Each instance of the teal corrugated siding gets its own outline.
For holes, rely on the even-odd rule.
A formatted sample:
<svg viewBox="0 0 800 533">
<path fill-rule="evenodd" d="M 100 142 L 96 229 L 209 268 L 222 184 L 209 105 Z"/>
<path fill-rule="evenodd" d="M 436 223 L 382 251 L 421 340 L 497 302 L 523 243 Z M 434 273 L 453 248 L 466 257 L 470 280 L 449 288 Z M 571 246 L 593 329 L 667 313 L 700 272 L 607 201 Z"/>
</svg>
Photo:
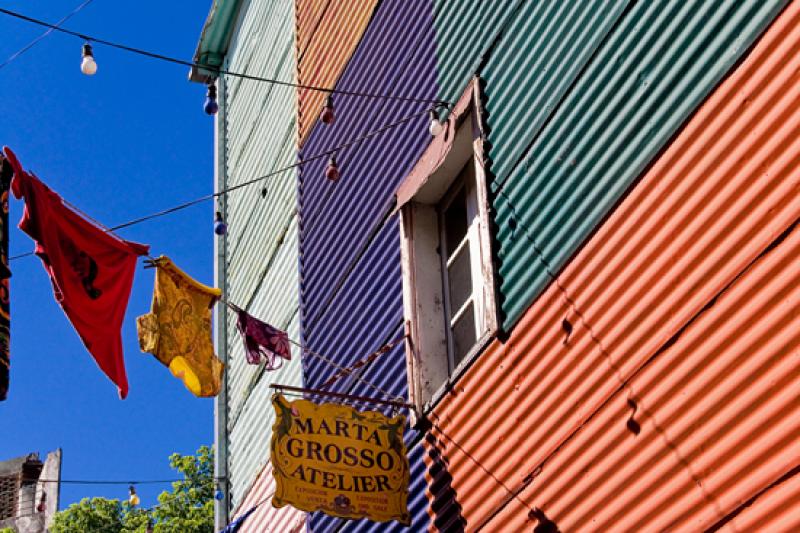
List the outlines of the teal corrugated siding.
<svg viewBox="0 0 800 533">
<path fill-rule="evenodd" d="M 225 263 L 228 299 L 257 317 L 289 332 L 296 339 L 299 332 L 298 297 L 298 253 L 296 203 L 296 171 L 288 171 L 260 183 L 233 191 L 227 195 L 227 220 L 229 229 Z M 230 77 L 226 82 L 225 107 L 227 112 L 225 128 L 226 152 L 225 186 L 229 187 L 249 181 L 294 163 L 296 156 L 296 92 L 293 88 Z M 235 509 L 242 501 L 264 465 L 269 461 L 269 441 L 273 418 L 270 382 L 302 385 L 301 353 L 293 350 L 293 360 L 276 372 L 265 372 L 258 366 L 247 364 L 233 313 L 228 314 L 226 345 L 228 359 L 228 459 L 231 507 Z M 289 81 L 295 77 L 294 0 L 252 0 L 245 3 L 231 41 L 226 66 L 233 71 Z"/>
<path fill-rule="evenodd" d="M 490 153 L 493 175 L 501 183 L 516 166 L 527 145 L 535 136 L 613 26 L 624 12 L 625 2 L 595 2 L 527 2 L 510 24 L 496 52 L 491 55 L 482 75 L 491 81 L 491 97 L 484 103 L 493 147 Z M 505 46 L 516 52 L 499 57 Z"/>
<path fill-rule="evenodd" d="M 496 222 L 504 329 L 509 330 L 613 207 L 684 122 L 781 10 L 786 0 L 734 2 L 680 1 L 620 2 L 510 2 L 502 7 L 482 7 L 486 3 L 464 0 L 447 4 L 437 17 L 437 40 L 440 51 L 442 97 L 451 99 L 469 79 L 467 68 L 477 69 L 484 82 Z M 465 34 L 474 34 L 478 42 L 464 40 Z M 487 37 L 494 30 L 496 38 Z"/>
<path fill-rule="evenodd" d="M 495 0 L 491 2 L 479 0 L 437 0 L 435 4 L 436 50 L 437 54 L 437 74 L 440 99 L 454 102 L 462 93 L 479 66 L 483 54 L 494 40 L 498 32 L 514 14 L 516 6 L 521 0 Z"/>
</svg>

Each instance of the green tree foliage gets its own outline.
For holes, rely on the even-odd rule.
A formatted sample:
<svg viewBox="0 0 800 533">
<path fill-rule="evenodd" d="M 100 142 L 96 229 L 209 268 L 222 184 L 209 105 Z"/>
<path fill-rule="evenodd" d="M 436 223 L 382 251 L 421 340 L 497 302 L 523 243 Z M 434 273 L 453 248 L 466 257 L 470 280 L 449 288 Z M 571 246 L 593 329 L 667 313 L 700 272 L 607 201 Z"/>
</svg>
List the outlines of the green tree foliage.
<svg viewBox="0 0 800 533">
<path fill-rule="evenodd" d="M 213 476 L 213 449 L 203 445 L 195 455 L 172 454 L 169 458 L 170 466 L 182 475 L 184 479 L 172 483 L 172 490 L 162 492 L 158 498 L 158 504 L 149 510 L 131 506 L 127 501 L 102 498 L 86 498 L 56 514 L 50 532 L 55 533 L 145 533 L 148 521 L 152 520 L 155 533 L 214 533 L 214 509 L 213 498 L 215 487 Z"/>
</svg>

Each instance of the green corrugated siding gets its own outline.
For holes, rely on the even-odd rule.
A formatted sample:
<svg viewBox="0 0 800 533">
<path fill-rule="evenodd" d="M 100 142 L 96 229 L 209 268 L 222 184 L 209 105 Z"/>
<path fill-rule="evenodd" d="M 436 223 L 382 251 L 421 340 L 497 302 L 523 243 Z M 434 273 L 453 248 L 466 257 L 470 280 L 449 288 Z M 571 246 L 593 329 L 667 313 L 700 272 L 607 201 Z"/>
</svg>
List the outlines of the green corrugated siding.
<svg viewBox="0 0 800 533">
<path fill-rule="evenodd" d="M 225 262 L 228 298 L 237 305 L 247 308 L 255 316 L 289 332 L 295 339 L 299 328 L 298 301 L 298 256 L 296 206 L 296 171 L 288 171 L 257 184 L 233 191 L 227 195 L 227 219 L 229 229 Z M 226 161 L 225 186 L 229 187 L 249 181 L 294 163 L 296 156 L 296 91 L 292 88 L 231 77 L 226 84 L 225 103 Z M 246 363 L 242 341 L 236 328 L 235 315 L 228 315 L 226 348 L 230 360 L 226 376 L 228 384 L 228 444 L 231 505 L 235 508 L 268 460 L 272 412 L 269 383 L 274 382 L 302 385 L 301 355 L 295 352 L 293 360 L 277 371 L 267 372 Z M 295 77 L 294 37 L 295 25 L 294 0 L 252 0 L 245 3 L 230 44 L 226 65 L 230 70 L 289 81 Z"/>
<path fill-rule="evenodd" d="M 437 19 L 437 42 L 441 51 L 439 67 L 443 98 L 453 99 L 476 67 L 484 80 L 497 235 L 504 329 L 509 330 L 585 240 L 688 117 L 788 2 L 784 0 L 736 2 L 676 1 L 624 2 L 525 2 L 498 9 L 482 8 L 483 2 L 445 0 Z M 496 41 L 488 40 L 485 26 L 505 23 Z M 477 41 L 465 41 L 465 34 L 477 36 Z"/>
<path fill-rule="evenodd" d="M 498 32 L 514 13 L 518 0 L 498 0 L 491 2 L 479 0 L 437 0 L 435 6 L 435 25 L 437 32 L 436 39 L 439 97 L 448 101 L 456 101 L 478 67 L 483 53 L 487 50 Z"/>
</svg>

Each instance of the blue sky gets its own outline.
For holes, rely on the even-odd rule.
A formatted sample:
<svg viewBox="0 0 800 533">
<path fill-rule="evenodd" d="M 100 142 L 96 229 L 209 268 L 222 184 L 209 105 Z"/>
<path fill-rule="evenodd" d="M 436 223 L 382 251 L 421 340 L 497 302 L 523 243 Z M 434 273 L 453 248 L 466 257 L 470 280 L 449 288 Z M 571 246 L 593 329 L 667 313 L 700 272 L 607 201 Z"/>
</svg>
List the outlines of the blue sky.
<svg viewBox="0 0 800 533">
<path fill-rule="evenodd" d="M 187 81 L 188 69 L 98 45 L 94 47 L 99 72 L 92 78 L 80 73 L 81 40 L 56 32 L 0 71 L 0 143 L 12 147 L 25 167 L 33 171 L 62 196 L 108 226 L 208 194 L 213 191 L 213 119 L 202 112 L 205 87 Z M 0 459 L 63 448 L 63 479 L 151 479 L 175 477 L 166 460 L 171 452 L 190 453 L 213 440 L 213 400 L 195 398 L 151 356 L 139 352 L 134 318 L 149 311 L 154 271 L 138 268 L 122 333 L 130 390 L 128 399 L 119 401 L 115 387 L 98 369 L 53 297 L 50 283 L 37 257 L 30 257 L 12 262 L 12 359 L 10 399 L 0 404 Z M 191 58 L 210 4 L 209 0 L 137 1 L 95 0 L 63 26 L 91 35 L 186 59 Z M 201 282 L 213 284 L 213 206 L 210 202 L 119 232 L 124 238 L 149 244 L 153 255 L 165 254 Z M 42 28 L 0 14 L 0 62 L 43 32 Z M 74 9 L 81 0 L 41 1 L 3 0 L 2 7 L 54 22 Z M 62 486 L 62 508 L 86 496 L 126 497 L 127 486 Z M 16 227 L 23 204 L 11 201 L 11 255 L 32 251 L 32 241 Z M 138 490 L 145 505 L 151 505 L 164 486 L 141 486 Z"/>
</svg>

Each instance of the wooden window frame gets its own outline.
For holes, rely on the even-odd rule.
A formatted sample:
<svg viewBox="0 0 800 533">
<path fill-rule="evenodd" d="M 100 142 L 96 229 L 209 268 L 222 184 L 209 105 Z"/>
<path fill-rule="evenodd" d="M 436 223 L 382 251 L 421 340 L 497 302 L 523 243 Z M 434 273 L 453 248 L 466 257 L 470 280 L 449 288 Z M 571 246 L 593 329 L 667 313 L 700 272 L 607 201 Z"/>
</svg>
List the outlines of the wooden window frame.
<svg viewBox="0 0 800 533">
<path fill-rule="evenodd" d="M 404 313 L 407 333 L 406 354 L 410 401 L 420 413 L 428 412 L 455 383 L 497 333 L 499 325 L 495 273 L 492 257 L 487 177 L 484 168 L 484 141 L 479 86 L 475 77 L 445 123 L 445 131 L 438 136 L 451 136 L 441 139 L 434 138 L 418 164 L 398 190 L 398 208 L 400 215 Z M 483 327 L 477 328 L 476 341 L 457 366 L 452 364 L 449 334 L 450 319 L 444 294 L 445 263 L 438 250 L 442 243 L 439 210 L 464 166 L 471 159 L 475 170 L 474 181 L 477 210 L 477 261 L 470 260 L 474 291 L 480 290 L 480 304 L 474 307 L 476 321 Z M 482 281 L 477 288 L 476 280 Z"/>
</svg>

